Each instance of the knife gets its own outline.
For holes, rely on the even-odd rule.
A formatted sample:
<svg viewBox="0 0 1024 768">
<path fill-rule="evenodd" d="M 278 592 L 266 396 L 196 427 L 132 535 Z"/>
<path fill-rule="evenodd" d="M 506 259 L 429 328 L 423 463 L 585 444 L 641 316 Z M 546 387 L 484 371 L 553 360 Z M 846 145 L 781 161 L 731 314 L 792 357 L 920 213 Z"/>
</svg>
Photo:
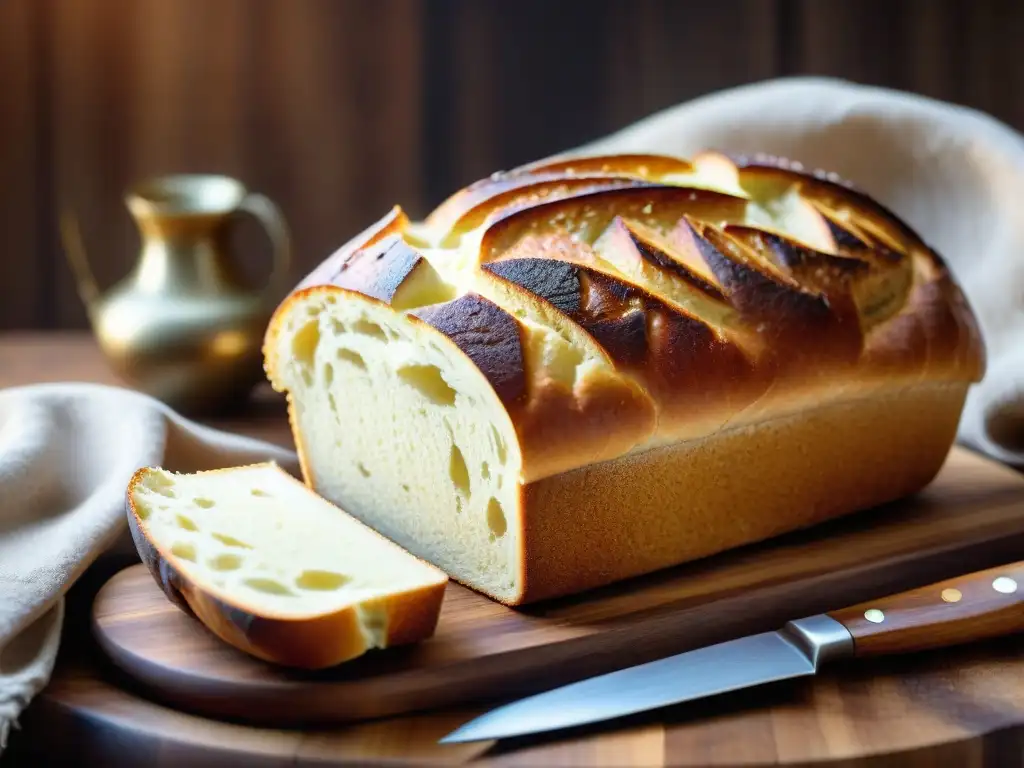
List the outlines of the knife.
<svg viewBox="0 0 1024 768">
<path fill-rule="evenodd" d="M 508 738 L 576 727 L 773 682 L 814 675 L 826 665 L 843 659 L 902 653 L 952 646 L 1024 631 L 1024 560 L 845 608 L 789 622 L 780 630 L 747 636 L 586 679 L 498 707 L 466 723 L 440 740 L 444 744 Z"/>
</svg>

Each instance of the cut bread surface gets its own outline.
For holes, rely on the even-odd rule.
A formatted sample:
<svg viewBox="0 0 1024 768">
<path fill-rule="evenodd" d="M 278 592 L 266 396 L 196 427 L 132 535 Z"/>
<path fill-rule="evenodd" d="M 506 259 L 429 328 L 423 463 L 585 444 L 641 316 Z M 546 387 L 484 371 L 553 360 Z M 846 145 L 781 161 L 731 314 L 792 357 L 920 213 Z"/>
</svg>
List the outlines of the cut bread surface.
<svg viewBox="0 0 1024 768">
<path fill-rule="evenodd" d="M 457 578 L 476 583 L 495 595 L 510 596 L 515 593 L 519 544 L 517 510 L 522 459 L 511 419 L 491 383 L 457 346 L 425 322 L 416 322 L 355 293 L 342 299 L 330 293 L 311 291 L 299 310 L 283 320 L 281 338 L 290 342 L 278 374 L 292 393 L 290 414 L 302 436 L 300 451 L 305 472 L 318 491 L 328 498 L 345 499 L 345 509 L 399 544 L 429 559 Z"/>
<path fill-rule="evenodd" d="M 729 444 L 738 485 L 748 493 L 699 541 L 666 543 L 683 561 L 800 526 L 825 504 L 833 515 L 894 499 L 937 471 L 967 387 L 984 372 L 984 349 L 974 316 L 940 257 L 893 213 L 833 177 L 773 157 L 733 158 L 706 151 L 689 160 L 651 155 L 554 158 L 483 179 L 450 197 L 418 224 L 394 212 L 329 256 L 278 308 L 265 337 L 265 369 L 274 388 L 287 394 L 291 423 L 307 481 L 358 518 L 470 586 L 510 604 L 576 591 L 672 564 L 646 544 L 651 530 L 687 531 L 686 520 L 703 516 L 723 477 L 708 478 L 685 492 L 638 488 L 610 514 L 592 508 L 609 483 L 627 484 L 620 467 L 649 461 L 665 488 L 690 465 Z M 828 441 L 852 439 L 841 419 L 817 436 L 823 445 L 779 443 L 803 469 L 782 488 L 743 485 L 757 472 L 742 447 L 789 418 L 810 424 L 815 412 L 867 414 L 881 403 L 903 402 L 910 391 L 932 410 L 913 425 L 930 449 L 891 457 L 900 474 L 870 487 L 874 496 L 844 492 L 849 505 L 820 496 L 819 479 L 834 469 L 816 463 Z M 584 476 L 595 491 L 581 523 L 574 496 L 562 495 Z M 854 475 L 873 460 L 863 442 L 844 471 Z M 782 518 L 758 522 L 758 497 Z M 931 399 L 933 386 L 952 395 Z"/>
<path fill-rule="evenodd" d="M 425 638 L 433 632 L 448 576 L 434 566 L 415 557 L 315 493 L 273 463 L 181 475 L 155 467 L 138 471 L 127 492 L 133 534 L 144 560 L 172 599 L 187 605 L 213 631 L 244 650 L 272 661 L 303 666 L 326 666 L 372 649 Z M 315 634 L 323 645 L 308 652 L 309 636 Z"/>
</svg>

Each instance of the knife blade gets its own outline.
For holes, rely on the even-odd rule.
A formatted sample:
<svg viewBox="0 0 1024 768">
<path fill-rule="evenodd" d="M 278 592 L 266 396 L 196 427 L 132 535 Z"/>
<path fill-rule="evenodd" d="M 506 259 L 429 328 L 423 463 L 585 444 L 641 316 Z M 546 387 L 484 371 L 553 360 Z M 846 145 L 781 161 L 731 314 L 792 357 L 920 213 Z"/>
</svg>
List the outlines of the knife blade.
<svg viewBox="0 0 1024 768">
<path fill-rule="evenodd" d="M 896 653 L 906 653 L 961 644 L 1024 631 L 1024 560 L 829 612 L 791 621 L 780 629 L 739 638 L 593 677 L 531 696 L 494 709 L 470 721 L 439 740 L 444 744 L 502 739 L 535 734 L 591 724 L 778 681 L 813 676 L 823 668 L 842 659 Z"/>
</svg>

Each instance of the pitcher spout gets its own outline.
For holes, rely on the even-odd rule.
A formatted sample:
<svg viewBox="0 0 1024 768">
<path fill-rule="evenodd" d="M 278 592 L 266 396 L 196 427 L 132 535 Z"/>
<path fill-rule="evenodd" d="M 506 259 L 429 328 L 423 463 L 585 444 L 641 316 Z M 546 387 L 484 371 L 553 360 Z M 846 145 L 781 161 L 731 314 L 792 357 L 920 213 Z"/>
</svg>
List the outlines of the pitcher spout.
<svg viewBox="0 0 1024 768">
<path fill-rule="evenodd" d="M 90 320 L 93 318 L 101 297 L 99 289 L 89 263 L 77 219 L 70 211 L 64 211 L 61 216 L 61 234 L 67 259 L 73 274 L 79 296 L 85 307 Z"/>
</svg>

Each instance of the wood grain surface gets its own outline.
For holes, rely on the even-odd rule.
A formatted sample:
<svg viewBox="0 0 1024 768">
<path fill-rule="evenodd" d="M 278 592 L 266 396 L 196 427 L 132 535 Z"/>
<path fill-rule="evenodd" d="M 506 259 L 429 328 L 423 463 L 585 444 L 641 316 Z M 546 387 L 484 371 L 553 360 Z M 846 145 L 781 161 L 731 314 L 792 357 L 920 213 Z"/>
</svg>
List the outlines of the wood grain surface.
<svg viewBox="0 0 1024 768">
<path fill-rule="evenodd" d="M 436 766 L 440 765 L 647 768 L 662 766 L 826 766 L 830 768 L 956 766 L 967 768 L 1018 768 L 1024 765 L 1024 644 L 1011 638 L 911 656 L 860 660 L 836 667 L 817 678 L 733 694 L 566 733 L 505 742 L 438 745 L 436 740 L 485 709 L 473 706 L 308 731 L 255 727 L 194 716 L 159 704 L 105 664 L 90 643 L 83 624 L 70 626 L 52 682 L 26 713 L 14 738 L 15 750 L 0 760 L 0 766 L 73 765 L 213 768 L 307 766 Z"/>
<path fill-rule="evenodd" d="M 1024 766 L 1024 644 L 1014 637 L 921 654 L 855 660 L 833 668 L 819 678 L 730 695 L 573 732 L 497 744 L 437 745 L 437 739 L 486 708 L 481 704 L 313 730 L 263 728 L 191 715 L 159 704 L 97 648 L 89 629 L 94 595 L 129 562 L 100 561 L 69 593 L 60 656 L 48 687 L 32 701 L 0 762 L 2 768 L 41 766 L 255 766 L 479 765 L 484 766 L 828 766 L 832 768 L 951 765 L 981 768 Z M 45 336 L 0 334 L 0 388 L 57 379 L 110 381 L 92 341 L 84 335 Z M 946 490 L 968 505 L 987 499 L 1012 517 L 1020 506 L 1020 475 L 964 454 L 969 471 L 962 486 Z M 965 569 L 1018 559 L 1022 550 L 1017 536 L 977 549 L 975 561 L 940 556 L 905 577 L 906 589 L 951 576 Z M 870 568 L 823 581 L 818 601 L 834 609 L 837 598 L 870 600 L 886 593 L 891 576 L 878 579 Z M 287 445 L 290 439 L 275 400 L 267 399 L 243 418 L 211 423 Z M 734 599 L 743 580 L 744 560 L 752 553 L 740 553 L 732 571 L 737 582 L 722 585 Z M 972 536 L 971 520 L 949 519 L 966 536 Z M 922 530 L 922 547 L 937 546 L 936 538 Z M 829 556 L 842 564 L 845 547 L 835 546 Z M 733 602 L 733 613 L 751 609 L 749 602 Z M 0 656 L 0 666 L 7 671 L 17 661 Z M 779 620 L 793 608 L 775 604 Z M 731 615 L 723 619 L 738 626 L 744 617 Z M 586 622 L 599 623 L 603 616 L 596 611 Z M 511 689 L 495 693 L 503 698 L 515 697 Z"/>
<path fill-rule="evenodd" d="M 713 91 L 777 76 L 812 73 L 901 88 L 988 111 L 1018 129 L 1024 128 L 1024 69 L 1018 65 L 1018 41 L 1024 33 L 1024 5 L 1010 0 L 684 0 L 518 0 L 513 4 L 457 0 L 73 0 L 2 0 L 0 8 L 0 225 L 4 250 L 0 265 L 0 328 L 83 328 L 87 323 L 57 236 L 57 211 L 71 205 L 79 212 L 98 278 L 104 286 L 122 276 L 134 259 L 140 240 L 120 198 L 125 186 L 145 176 L 180 171 L 220 172 L 237 176 L 281 205 L 296 239 L 295 279 L 397 202 L 418 215 L 463 185 L 496 171 L 589 141 L 662 109 Z M 253 225 L 239 235 L 239 258 L 254 276 L 269 263 L 269 252 Z"/>
<path fill-rule="evenodd" d="M 300 673 L 262 662 L 230 647 L 169 602 L 141 564 L 118 574 L 99 593 L 94 604 L 94 628 L 100 644 L 119 666 L 149 688 L 153 697 L 189 712 L 274 726 L 323 725 L 456 705 L 540 690 L 568 681 L 730 638 L 780 626 L 784 621 L 900 591 L 960 573 L 1005 562 L 1024 551 L 1024 481 L 1016 474 L 957 448 L 934 483 L 917 497 L 834 524 L 570 598 L 515 611 L 454 583 L 449 586 L 436 635 L 425 643 L 368 655 L 324 673 Z"/>
</svg>

